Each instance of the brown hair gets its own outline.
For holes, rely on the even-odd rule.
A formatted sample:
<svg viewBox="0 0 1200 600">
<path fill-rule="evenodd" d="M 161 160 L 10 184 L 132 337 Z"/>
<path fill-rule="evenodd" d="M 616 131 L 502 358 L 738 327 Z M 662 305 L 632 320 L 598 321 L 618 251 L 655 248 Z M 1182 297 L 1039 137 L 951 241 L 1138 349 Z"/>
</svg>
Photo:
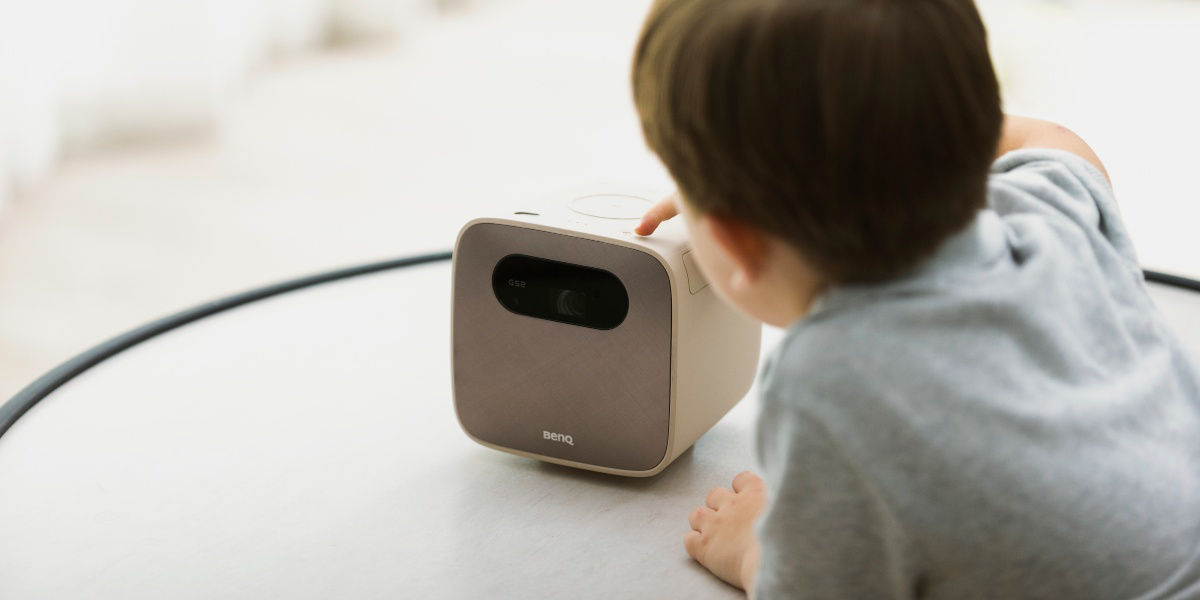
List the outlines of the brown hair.
<svg viewBox="0 0 1200 600">
<path fill-rule="evenodd" d="M 972 0 L 658 0 L 651 9 L 637 45 L 632 73 L 634 96 L 648 145 L 664 162 L 691 207 L 734 217 L 788 241 L 831 283 L 871 282 L 892 277 L 932 254 L 943 240 L 966 225 L 985 204 L 987 173 L 997 147 L 1003 118 L 998 85 L 989 56 L 985 29 Z"/>
</svg>

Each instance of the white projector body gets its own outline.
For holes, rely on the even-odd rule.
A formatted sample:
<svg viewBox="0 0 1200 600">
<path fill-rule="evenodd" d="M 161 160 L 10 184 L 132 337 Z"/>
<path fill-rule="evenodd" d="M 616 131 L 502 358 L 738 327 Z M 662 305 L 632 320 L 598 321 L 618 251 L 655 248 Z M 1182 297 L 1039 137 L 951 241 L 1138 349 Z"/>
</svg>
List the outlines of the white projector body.
<svg viewBox="0 0 1200 600">
<path fill-rule="evenodd" d="M 501 216 L 472 220 L 461 229 L 454 251 L 452 323 L 455 409 L 461 426 L 470 437 L 484 446 L 539 460 L 618 475 L 649 476 L 659 473 L 698 439 L 746 394 L 754 379 L 760 345 L 761 325 L 725 306 L 704 279 L 690 253 L 682 224 L 675 220 L 663 224 L 652 237 L 639 237 L 631 231 L 657 194 L 627 189 L 566 196 L 559 201 Z"/>
</svg>

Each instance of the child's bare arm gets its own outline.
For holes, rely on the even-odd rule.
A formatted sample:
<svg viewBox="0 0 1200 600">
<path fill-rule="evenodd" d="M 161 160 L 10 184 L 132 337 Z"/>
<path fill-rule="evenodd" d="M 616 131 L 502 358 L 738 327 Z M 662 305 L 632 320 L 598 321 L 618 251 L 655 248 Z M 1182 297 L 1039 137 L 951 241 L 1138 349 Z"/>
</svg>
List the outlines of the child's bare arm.
<svg viewBox="0 0 1200 600">
<path fill-rule="evenodd" d="M 1096 166 L 1107 178 L 1108 174 L 1100 159 L 1088 144 L 1074 132 L 1060 125 L 1047 121 L 1025 117 L 1006 115 L 997 157 L 1011 151 L 1026 148 L 1043 148 L 1064 150 L 1076 154 Z"/>
</svg>

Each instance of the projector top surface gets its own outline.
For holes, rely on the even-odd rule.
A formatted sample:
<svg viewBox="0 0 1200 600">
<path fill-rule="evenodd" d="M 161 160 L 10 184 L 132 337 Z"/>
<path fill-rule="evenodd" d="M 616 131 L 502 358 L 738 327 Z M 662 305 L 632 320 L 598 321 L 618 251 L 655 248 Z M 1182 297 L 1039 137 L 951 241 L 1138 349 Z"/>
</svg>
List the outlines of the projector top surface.
<svg viewBox="0 0 1200 600">
<path fill-rule="evenodd" d="M 666 196 L 666 192 L 628 186 L 621 187 L 597 185 L 586 191 L 555 195 L 551 200 L 532 201 L 524 207 L 476 219 L 464 226 L 463 231 L 478 223 L 493 223 L 532 228 L 626 246 L 647 251 L 666 263 L 687 249 L 686 231 L 681 218 L 672 219 L 661 224 L 653 235 L 644 237 L 633 232 L 641 217 L 655 202 Z"/>
</svg>

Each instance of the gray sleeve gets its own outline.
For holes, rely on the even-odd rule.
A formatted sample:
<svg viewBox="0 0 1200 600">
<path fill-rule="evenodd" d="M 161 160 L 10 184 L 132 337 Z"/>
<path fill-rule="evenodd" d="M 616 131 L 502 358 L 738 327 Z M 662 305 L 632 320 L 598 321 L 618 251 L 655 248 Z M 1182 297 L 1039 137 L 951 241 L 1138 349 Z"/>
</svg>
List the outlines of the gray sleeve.
<svg viewBox="0 0 1200 600">
<path fill-rule="evenodd" d="M 769 503 L 755 530 L 762 546 L 761 562 L 755 585 L 755 598 L 762 600 L 787 598 L 912 598 L 915 590 L 914 557 L 904 531 L 880 494 L 844 454 L 826 428 L 815 418 L 796 407 L 765 396 L 758 426 L 758 458 L 767 484 Z"/>
<path fill-rule="evenodd" d="M 1047 149 L 1023 149 L 1007 153 L 993 164 L 989 201 L 993 210 L 1002 215 L 1030 213 L 1065 217 L 1089 233 L 1099 233 L 1126 263 L 1136 268 L 1138 261 L 1132 242 L 1120 214 L 1113 190 L 1106 177 L 1092 164 L 1078 155 L 1066 151 Z"/>
</svg>

